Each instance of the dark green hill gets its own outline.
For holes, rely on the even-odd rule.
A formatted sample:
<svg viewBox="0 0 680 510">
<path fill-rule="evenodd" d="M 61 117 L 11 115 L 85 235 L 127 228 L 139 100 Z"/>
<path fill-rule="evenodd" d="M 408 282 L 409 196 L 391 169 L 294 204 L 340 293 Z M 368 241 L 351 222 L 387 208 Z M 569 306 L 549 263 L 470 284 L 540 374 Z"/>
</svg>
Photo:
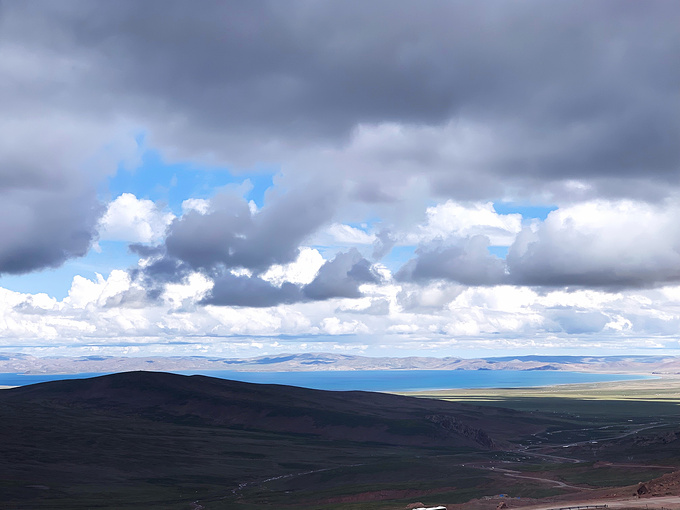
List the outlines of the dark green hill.
<svg viewBox="0 0 680 510">
<path fill-rule="evenodd" d="M 331 392 L 276 385 L 260 385 L 203 377 L 150 372 L 128 372 L 89 379 L 57 381 L 0 391 L 0 508 L 188 508 L 191 501 L 214 501 L 208 508 L 230 508 L 248 489 L 271 479 L 289 479 L 286 495 L 295 487 L 300 498 L 291 496 L 294 503 L 321 494 L 343 494 L 367 482 L 368 472 L 374 488 L 395 487 L 445 487 L 456 469 L 444 456 L 503 448 L 511 438 L 544 429 L 530 415 L 510 410 L 368 392 Z"/>
<path fill-rule="evenodd" d="M 464 404 L 361 391 L 337 392 L 307 389 L 289 386 L 252 384 L 200 376 L 190 376 L 153 372 L 129 372 L 87 379 L 56 381 L 17 388 L 0 393 L 0 404 L 22 403 L 53 408 L 81 409 L 186 425 L 220 426 L 238 429 L 305 434 L 331 439 L 431 446 L 462 446 L 487 449 L 503 444 L 508 428 L 508 419 L 514 422 L 514 433 L 534 428 L 523 414 L 508 410 L 484 408 Z"/>
</svg>

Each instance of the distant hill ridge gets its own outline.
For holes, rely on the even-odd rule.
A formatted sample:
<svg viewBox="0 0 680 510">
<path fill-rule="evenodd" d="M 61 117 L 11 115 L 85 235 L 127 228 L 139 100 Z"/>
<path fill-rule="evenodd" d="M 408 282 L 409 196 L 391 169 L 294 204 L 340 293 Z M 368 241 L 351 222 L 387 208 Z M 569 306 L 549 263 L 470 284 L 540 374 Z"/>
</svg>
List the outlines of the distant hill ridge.
<svg viewBox="0 0 680 510">
<path fill-rule="evenodd" d="M 438 358 L 430 357 L 374 357 L 329 353 L 290 353 L 249 358 L 229 358 L 190 356 L 156 357 L 139 358 L 104 356 L 60 357 L 40 358 L 24 354 L 7 354 L 0 357 L 0 373 L 46 374 L 61 373 L 105 373 L 140 370 L 166 371 L 217 370 L 249 371 L 260 372 L 264 371 L 371 370 L 406 370 L 410 369 L 433 370 L 561 370 L 591 372 L 668 373 L 680 373 L 680 358 L 672 356 L 549 356 L 545 355 L 511 356 L 470 359 L 451 357 Z"/>
</svg>

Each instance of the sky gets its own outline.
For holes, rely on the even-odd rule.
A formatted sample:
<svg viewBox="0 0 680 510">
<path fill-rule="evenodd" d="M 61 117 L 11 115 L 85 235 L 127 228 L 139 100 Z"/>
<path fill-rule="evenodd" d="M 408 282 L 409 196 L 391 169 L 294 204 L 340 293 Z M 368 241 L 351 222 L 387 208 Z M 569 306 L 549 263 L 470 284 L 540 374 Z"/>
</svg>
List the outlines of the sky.
<svg viewBox="0 0 680 510">
<path fill-rule="evenodd" d="M 377 356 L 485 356 L 539 354 L 680 354 L 680 3 L 664 1 L 403 1 L 144 1 L 0 1 L 0 308 L 0 352 L 21 352 L 41 356 L 119 355 L 245 357 L 287 352 L 325 352 Z"/>
</svg>

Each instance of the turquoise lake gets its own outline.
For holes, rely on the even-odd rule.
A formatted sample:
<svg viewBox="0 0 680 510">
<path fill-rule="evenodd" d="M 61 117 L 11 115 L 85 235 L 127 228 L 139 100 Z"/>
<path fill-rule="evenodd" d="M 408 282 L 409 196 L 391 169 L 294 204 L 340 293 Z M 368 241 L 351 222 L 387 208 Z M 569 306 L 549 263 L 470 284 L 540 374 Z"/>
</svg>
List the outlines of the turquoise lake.
<svg viewBox="0 0 680 510">
<path fill-rule="evenodd" d="M 195 372 L 180 372 L 186 375 L 200 374 L 218 378 L 256 383 L 289 385 L 315 389 L 332 390 L 401 391 L 464 388 L 504 388 L 546 386 L 560 384 L 588 383 L 640 379 L 648 378 L 644 376 L 623 374 L 602 374 L 560 371 L 522 371 L 500 370 L 456 371 L 434 370 L 370 370 L 366 371 L 270 372 L 207 371 Z M 49 381 L 92 377 L 105 374 L 95 373 L 40 375 L 28 375 L 4 373 L 0 375 L 0 385 L 19 386 Z"/>
</svg>

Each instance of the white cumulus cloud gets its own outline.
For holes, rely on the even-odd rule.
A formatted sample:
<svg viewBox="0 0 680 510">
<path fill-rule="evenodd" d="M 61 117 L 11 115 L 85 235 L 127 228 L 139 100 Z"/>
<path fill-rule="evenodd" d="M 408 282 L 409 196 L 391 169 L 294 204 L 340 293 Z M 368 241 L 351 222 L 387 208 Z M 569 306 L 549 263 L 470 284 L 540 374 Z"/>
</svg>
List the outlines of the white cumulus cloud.
<svg viewBox="0 0 680 510">
<path fill-rule="evenodd" d="M 616 287 L 622 286 L 643 287 L 680 280 L 680 230 L 676 227 L 680 209 L 675 199 L 658 205 L 629 200 L 610 201 L 598 200 L 566 206 L 551 212 L 545 221 L 532 228 L 525 228 L 518 236 L 507 257 L 509 271 L 514 282 L 532 285 L 574 285 Z"/>
<path fill-rule="evenodd" d="M 146 199 L 140 199 L 130 193 L 124 193 L 110 203 L 100 223 L 100 239 L 144 243 L 158 241 L 163 237 L 168 226 L 176 218 L 173 214 L 158 207 L 153 201 Z"/>
<path fill-rule="evenodd" d="M 431 241 L 436 239 L 465 238 L 481 235 L 488 237 L 492 246 L 510 246 L 522 228 L 522 216 L 518 214 L 500 214 L 495 211 L 492 202 L 464 204 L 449 200 L 427 209 L 427 222 L 406 236 L 406 243 L 415 244 Z"/>
<path fill-rule="evenodd" d="M 311 283 L 321 267 L 326 262 L 322 255 L 316 250 L 308 247 L 302 247 L 300 251 L 298 258 L 293 262 L 283 265 L 276 264 L 270 267 L 266 272 L 261 275 L 262 279 L 279 286 L 286 282 L 301 284 L 305 285 Z"/>
<path fill-rule="evenodd" d="M 191 198 L 183 201 L 181 205 L 183 213 L 185 214 L 191 211 L 195 211 L 201 214 L 206 215 L 210 210 L 210 200 L 204 199 L 195 198 Z"/>
</svg>

